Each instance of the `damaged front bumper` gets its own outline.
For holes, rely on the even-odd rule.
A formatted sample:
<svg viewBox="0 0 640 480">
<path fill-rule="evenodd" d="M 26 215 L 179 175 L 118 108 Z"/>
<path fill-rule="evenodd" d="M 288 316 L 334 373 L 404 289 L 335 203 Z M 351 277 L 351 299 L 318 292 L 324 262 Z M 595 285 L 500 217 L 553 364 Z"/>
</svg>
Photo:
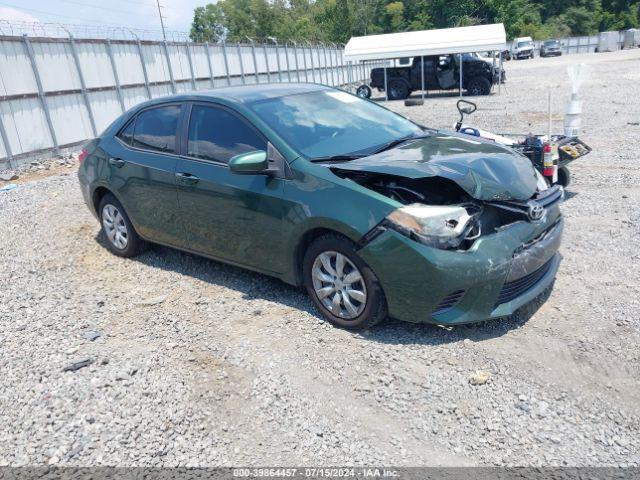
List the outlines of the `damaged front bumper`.
<svg viewBox="0 0 640 480">
<path fill-rule="evenodd" d="M 360 255 L 378 276 L 386 296 L 390 316 L 404 321 L 447 325 L 469 323 L 507 316 L 542 293 L 553 281 L 560 262 L 558 251 L 564 223 L 561 216 L 551 221 L 540 224 L 521 221 L 509 225 L 492 234 L 480 237 L 468 251 L 441 250 L 418 243 L 391 229 L 386 230 L 374 238 L 359 251 Z"/>
</svg>

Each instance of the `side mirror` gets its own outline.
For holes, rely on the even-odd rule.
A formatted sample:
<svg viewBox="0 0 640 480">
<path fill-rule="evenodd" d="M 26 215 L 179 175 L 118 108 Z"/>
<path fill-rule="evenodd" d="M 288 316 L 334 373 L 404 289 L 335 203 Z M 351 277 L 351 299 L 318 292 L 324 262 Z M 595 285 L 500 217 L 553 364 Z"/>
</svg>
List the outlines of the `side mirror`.
<svg viewBox="0 0 640 480">
<path fill-rule="evenodd" d="M 463 99 L 457 101 L 456 105 L 458 110 L 461 115 L 466 114 L 470 114 L 476 111 L 477 107 L 475 103 L 465 100 L 461 100 Z"/>
<path fill-rule="evenodd" d="M 267 152 L 262 150 L 258 150 L 234 156 L 230 159 L 229 164 L 230 171 L 233 173 L 243 175 L 248 175 L 269 174 L 268 167 Z"/>
</svg>

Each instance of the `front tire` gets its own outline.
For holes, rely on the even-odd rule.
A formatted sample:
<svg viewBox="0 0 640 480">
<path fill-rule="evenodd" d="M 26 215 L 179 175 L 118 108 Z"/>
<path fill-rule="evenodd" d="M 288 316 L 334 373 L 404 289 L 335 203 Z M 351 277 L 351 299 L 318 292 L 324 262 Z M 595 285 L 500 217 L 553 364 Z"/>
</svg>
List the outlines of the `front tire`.
<svg viewBox="0 0 640 480">
<path fill-rule="evenodd" d="M 109 250 L 113 253 L 118 256 L 127 258 L 136 256 L 144 250 L 147 245 L 145 241 L 141 239 L 135 230 L 121 203 L 110 193 L 104 196 L 100 201 L 98 210 L 102 229 L 101 232 Z"/>
<path fill-rule="evenodd" d="M 483 77 L 474 77 L 470 82 L 467 88 L 468 94 L 472 96 L 487 95 L 491 92 L 491 84 L 487 78 Z"/>
<path fill-rule="evenodd" d="M 303 278 L 305 287 L 313 302 L 324 318 L 335 326 L 352 330 L 364 330 L 384 320 L 387 315 L 386 299 L 376 275 L 357 254 L 356 245 L 348 239 L 336 234 L 329 234 L 317 238 L 308 247 L 303 260 Z"/>
</svg>

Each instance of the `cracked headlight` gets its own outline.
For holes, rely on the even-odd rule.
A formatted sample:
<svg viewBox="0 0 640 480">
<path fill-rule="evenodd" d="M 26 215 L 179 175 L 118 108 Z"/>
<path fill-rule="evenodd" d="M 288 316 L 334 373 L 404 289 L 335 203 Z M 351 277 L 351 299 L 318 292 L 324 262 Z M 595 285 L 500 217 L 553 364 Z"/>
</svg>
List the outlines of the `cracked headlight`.
<svg viewBox="0 0 640 480">
<path fill-rule="evenodd" d="M 399 208 L 390 214 L 386 219 L 388 224 L 394 229 L 418 242 L 438 248 L 447 249 L 456 248 L 460 246 L 464 240 L 472 240 L 480 236 L 480 228 L 477 218 L 481 210 L 475 205 L 432 206 L 416 203 Z"/>
</svg>

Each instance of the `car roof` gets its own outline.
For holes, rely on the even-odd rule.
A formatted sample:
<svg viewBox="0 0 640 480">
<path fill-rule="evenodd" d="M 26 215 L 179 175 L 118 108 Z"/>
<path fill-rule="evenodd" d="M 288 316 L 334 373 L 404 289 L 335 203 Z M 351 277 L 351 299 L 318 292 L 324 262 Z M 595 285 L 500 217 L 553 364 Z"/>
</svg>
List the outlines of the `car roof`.
<svg viewBox="0 0 640 480">
<path fill-rule="evenodd" d="M 265 84 L 255 84 L 223 87 L 180 94 L 162 97 L 147 103 L 154 103 L 175 101 L 202 100 L 224 100 L 239 103 L 247 103 L 259 100 L 276 98 L 303 93 L 326 90 L 332 89 L 322 85 L 310 83 L 267 83 Z"/>
</svg>

